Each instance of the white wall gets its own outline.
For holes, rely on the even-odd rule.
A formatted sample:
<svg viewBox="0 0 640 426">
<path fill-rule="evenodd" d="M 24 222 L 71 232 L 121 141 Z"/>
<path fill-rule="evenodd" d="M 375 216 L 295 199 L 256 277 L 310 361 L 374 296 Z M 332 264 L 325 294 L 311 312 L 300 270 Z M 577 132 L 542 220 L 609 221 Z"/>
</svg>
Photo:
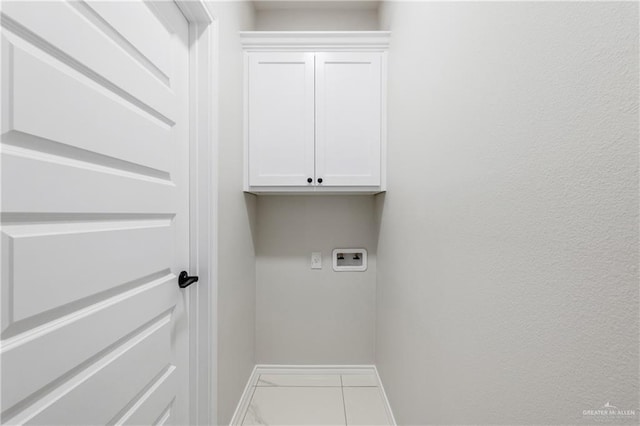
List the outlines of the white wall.
<svg viewBox="0 0 640 426">
<path fill-rule="evenodd" d="M 516 3 L 388 3 L 381 10 L 382 27 L 393 30 L 389 72 L 389 183 L 386 198 L 376 200 L 381 214 L 378 250 L 377 364 L 399 424 L 573 424 L 586 421 L 583 410 L 600 408 L 607 402 L 624 409 L 638 409 L 638 320 L 638 3 Z"/>
<path fill-rule="evenodd" d="M 352 8 L 310 8 L 288 2 L 292 8 L 256 9 L 255 29 L 263 31 L 319 31 L 360 30 L 378 30 L 378 8 L 371 8 L 368 3 L 366 8 L 360 10 L 357 6 L 357 2 L 353 2 Z"/>
<path fill-rule="evenodd" d="M 342 196 L 262 196 L 258 198 L 258 212 L 256 273 L 257 277 L 256 347 L 258 363 L 281 364 L 372 364 L 374 355 L 376 251 L 375 208 L 373 196 Z M 334 248 L 363 248 L 368 250 L 368 270 L 364 272 L 333 272 L 331 264 L 331 253 Z M 310 256 L 312 252 L 323 252 L 323 270 L 310 270 Z"/>
<path fill-rule="evenodd" d="M 237 2 L 210 2 L 209 6 L 219 23 L 219 106 L 219 159 L 218 168 L 219 192 L 218 201 L 219 231 L 218 260 L 218 367 L 218 424 L 228 424 L 255 363 L 255 252 L 251 227 L 255 225 L 256 205 L 255 196 L 245 196 L 242 190 L 243 148 L 243 111 L 242 102 L 243 80 L 243 59 L 237 31 L 253 29 L 253 7 L 250 2 Z"/>
</svg>

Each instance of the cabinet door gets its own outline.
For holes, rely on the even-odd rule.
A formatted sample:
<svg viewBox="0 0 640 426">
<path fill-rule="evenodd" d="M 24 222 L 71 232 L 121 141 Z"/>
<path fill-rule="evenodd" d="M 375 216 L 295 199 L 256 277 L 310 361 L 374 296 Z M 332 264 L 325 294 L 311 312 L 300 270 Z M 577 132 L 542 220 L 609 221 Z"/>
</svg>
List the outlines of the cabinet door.
<svg viewBox="0 0 640 426">
<path fill-rule="evenodd" d="M 382 84 L 382 53 L 357 53 L 338 52 L 316 54 L 316 177 L 323 180 L 322 186 L 379 186 L 381 182 L 381 131 L 382 105 L 381 98 Z"/>
<path fill-rule="evenodd" d="M 249 53 L 248 86 L 248 138 L 249 186 L 310 186 L 306 179 L 314 177 L 314 53 L 286 52 L 288 53 Z"/>
</svg>

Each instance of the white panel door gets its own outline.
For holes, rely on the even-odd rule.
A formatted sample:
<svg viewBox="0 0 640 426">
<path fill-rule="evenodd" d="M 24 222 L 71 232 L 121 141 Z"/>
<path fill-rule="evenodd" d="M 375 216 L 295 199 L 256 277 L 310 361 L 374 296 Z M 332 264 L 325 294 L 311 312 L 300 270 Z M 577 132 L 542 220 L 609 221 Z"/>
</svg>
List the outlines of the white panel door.
<svg viewBox="0 0 640 426">
<path fill-rule="evenodd" d="M 248 59 L 248 112 L 249 186 L 311 186 L 314 178 L 314 60 L 313 53 L 287 52 L 283 53 L 250 53 Z"/>
<path fill-rule="evenodd" d="M 381 53 L 341 52 L 316 54 L 315 62 L 316 66 L 316 176 L 318 180 L 322 179 L 322 186 L 379 186 L 381 182 L 381 123 L 382 113 L 381 92 L 382 88 Z"/>
<path fill-rule="evenodd" d="M 0 421 L 4 424 L 85 425 L 114 424 L 184 424 L 188 422 L 188 330 L 185 291 L 179 290 L 176 276 L 188 263 L 188 24 L 173 2 L 2 2 L 2 59 L 1 230 L 2 244 L 0 361 L 2 370 Z"/>
</svg>

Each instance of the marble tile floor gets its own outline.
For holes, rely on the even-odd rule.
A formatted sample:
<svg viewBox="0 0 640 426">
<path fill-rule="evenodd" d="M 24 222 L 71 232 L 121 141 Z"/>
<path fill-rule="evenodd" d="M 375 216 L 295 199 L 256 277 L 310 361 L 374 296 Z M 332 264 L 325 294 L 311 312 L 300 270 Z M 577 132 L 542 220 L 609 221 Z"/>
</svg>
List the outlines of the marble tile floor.
<svg viewBox="0 0 640 426">
<path fill-rule="evenodd" d="M 261 374 L 252 390 L 252 396 L 241 425 L 392 425 L 385 408 L 384 398 L 376 374 Z"/>
</svg>

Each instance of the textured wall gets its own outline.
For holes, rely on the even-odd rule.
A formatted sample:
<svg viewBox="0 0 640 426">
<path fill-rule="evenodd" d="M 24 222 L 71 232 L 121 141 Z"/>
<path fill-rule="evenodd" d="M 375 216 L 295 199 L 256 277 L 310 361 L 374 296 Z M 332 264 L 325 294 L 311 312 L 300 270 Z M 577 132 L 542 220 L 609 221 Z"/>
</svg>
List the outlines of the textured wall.
<svg viewBox="0 0 640 426">
<path fill-rule="evenodd" d="M 258 198 L 258 219 L 256 251 L 257 299 L 256 310 L 256 350 L 258 363 L 285 364 L 372 364 L 374 357 L 375 290 L 376 271 L 374 205 L 373 196 L 342 196 L 262 196 Z M 330 254 L 334 248 L 362 248 L 368 251 L 368 270 L 364 272 L 333 272 Z M 317 251 L 323 253 L 323 270 L 310 270 L 310 254 Z"/>
<path fill-rule="evenodd" d="M 417 3 L 387 2 L 381 12 L 382 26 L 393 30 L 389 72 L 389 181 L 387 197 L 377 200 L 380 218 L 377 291 L 377 363 L 399 424 L 571 424 L 593 421 L 583 416 L 583 410 L 600 408 L 607 402 L 625 409 L 638 409 L 638 338 L 639 334 L 638 235 L 638 3 Z"/>
<path fill-rule="evenodd" d="M 245 196 L 242 190 L 243 150 L 243 109 L 242 105 L 243 81 L 243 60 L 238 33 L 241 30 L 251 30 L 253 26 L 253 8 L 250 2 L 210 2 L 209 6 L 219 23 L 219 158 L 218 171 L 219 189 L 218 206 L 219 228 L 218 261 L 218 346 L 218 424 L 228 424 L 255 363 L 255 254 L 252 231 L 256 218 L 256 205 L 255 196 Z"/>
</svg>

